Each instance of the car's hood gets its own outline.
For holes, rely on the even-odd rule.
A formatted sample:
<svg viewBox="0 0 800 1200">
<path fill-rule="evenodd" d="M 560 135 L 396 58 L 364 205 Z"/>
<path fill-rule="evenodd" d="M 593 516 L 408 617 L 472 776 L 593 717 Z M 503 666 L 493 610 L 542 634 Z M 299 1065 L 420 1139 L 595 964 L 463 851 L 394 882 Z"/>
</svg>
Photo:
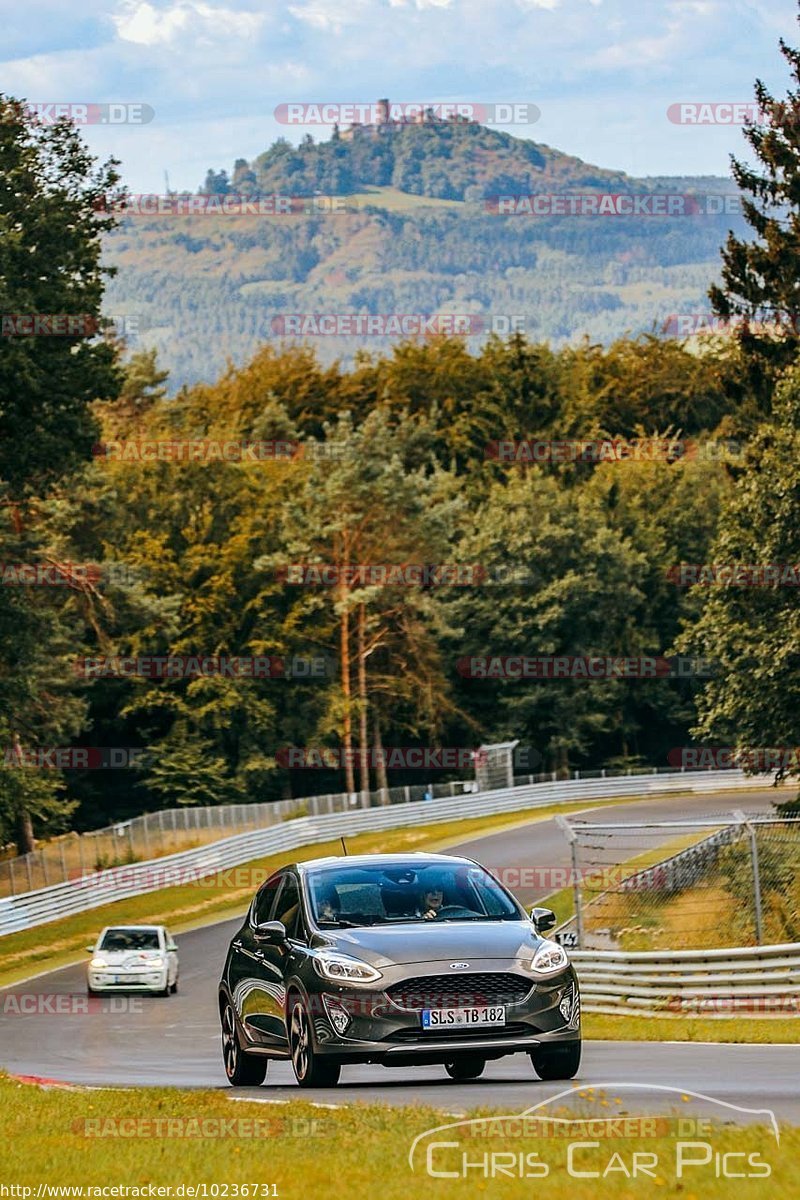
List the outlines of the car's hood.
<svg viewBox="0 0 800 1200">
<path fill-rule="evenodd" d="M 113 966 L 122 965 L 126 966 L 135 964 L 137 965 L 149 962 L 155 959 L 164 957 L 164 952 L 157 950 L 136 951 L 132 950 L 101 950 L 95 951 L 93 957 L 104 961 L 108 964 Z"/>
<path fill-rule="evenodd" d="M 468 962 L 472 959 L 514 959 L 521 956 L 527 959 L 542 940 L 528 921 L 487 922 L 448 921 L 375 926 L 325 932 L 325 940 L 342 952 L 364 960 L 379 968 L 393 964 L 415 964 L 446 960 Z"/>
</svg>

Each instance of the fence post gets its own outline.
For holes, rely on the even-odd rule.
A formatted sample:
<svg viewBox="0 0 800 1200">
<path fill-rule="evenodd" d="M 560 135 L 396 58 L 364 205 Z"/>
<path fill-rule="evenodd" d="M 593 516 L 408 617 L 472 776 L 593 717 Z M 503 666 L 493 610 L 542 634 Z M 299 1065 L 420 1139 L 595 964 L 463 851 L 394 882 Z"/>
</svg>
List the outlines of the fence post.
<svg viewBox="0 0 800 1200">
<path fill-rule="evenodd" d="M 29 891 L 33 890 L 33 885 L 31 865 L 31 856 L 32 852 L 28 852 L 25 857 L 26 868 L 28 883 L 28 889 Z"/>
<path fill-rule="evenodd" d="M 583 914 L 578 861 L 577 834 L 564 816 L 558 814 L 555 818 L 556 824 L 562 831 L 570 844 L 572 864 L 574 905 L 575 909 L 577 949 L 583 948 Z"/>
<path fill-rule="evenodd" d="M 763 945 L 763 914 L 759 862 L 755 828 L 747 819 L 745 815 L 740 809 L 733 813 L 737 820 L 741 822 L 749 838 L 754 890 L 754 909 L 756 932 L 756 945 Z"/>
<path fill-rule="evenodd" d="M 65 883 L 68 879 L 67 865 L 66 862 L 64 840 L 60 837 L 59 842 L 60 858 L 62 870 L 62 878 Z"/>
<path fill-rule="evenodd" d="M 15 885 L 14 870 L 14 860 L 12 857 L 9 861 L 10 888 L 12 897 L 16 895 Z"/>
</svg>

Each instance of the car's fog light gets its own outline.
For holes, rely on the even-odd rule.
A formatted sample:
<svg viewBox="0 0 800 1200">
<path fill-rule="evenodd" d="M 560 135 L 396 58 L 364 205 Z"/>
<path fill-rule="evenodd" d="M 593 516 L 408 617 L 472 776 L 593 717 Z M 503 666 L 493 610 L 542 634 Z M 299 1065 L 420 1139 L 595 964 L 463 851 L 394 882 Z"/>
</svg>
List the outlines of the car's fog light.
<svg viewBox="0 0 800 1200">
<path fill-rule="evenodd" d="M 570 990 L 564 995 L 559 1004 L 559 1009 L 565 1021 L 569 1020 L 573 1002 L 572 990 Z"/>
<path fill-rule="evenodd" d="M 340 1035 L 344 1034 L 350 1022 L 350 1015 L 341 1005 L 327 1001 L 326 1005 L 331 1022 L 336 1032 Z"/>
</svg>

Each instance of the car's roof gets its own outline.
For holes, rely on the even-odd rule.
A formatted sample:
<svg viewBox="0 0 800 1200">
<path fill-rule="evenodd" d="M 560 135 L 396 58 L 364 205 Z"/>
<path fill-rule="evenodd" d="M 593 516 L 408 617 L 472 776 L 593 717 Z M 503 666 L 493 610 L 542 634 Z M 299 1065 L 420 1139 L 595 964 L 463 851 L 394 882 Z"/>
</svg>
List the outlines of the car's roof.
<svg viewBox="0 0 800 1200">
<path fill-rule="evenodd" d="M 114 923 L 104 927 L 103 932 L 110 930 L 145 931 L 151 932 L 165 929 L 164 925 L 156 925 L 150 924 L 146 925 L 122 923 Z"/>
<path fill-rule="evenodd" d="M 354 866 L 359 867 L 401 865 L 430 865 L 434 864 L 449 865 L 458 864 L 466 866 L 475 866 L 474 861 L 460 856 L 413 851 L 405 853 L 371 854 L 323 857 L 294 864 L 295 869 L 306 872 L 340 866 Z"/>
</svg>

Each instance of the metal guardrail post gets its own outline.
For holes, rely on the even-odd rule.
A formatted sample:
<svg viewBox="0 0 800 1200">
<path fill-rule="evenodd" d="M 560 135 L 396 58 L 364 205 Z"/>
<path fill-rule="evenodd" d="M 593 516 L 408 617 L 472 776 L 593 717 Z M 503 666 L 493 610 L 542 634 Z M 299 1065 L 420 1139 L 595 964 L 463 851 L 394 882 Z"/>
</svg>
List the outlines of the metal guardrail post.
<svg viewBox="0 0 800 1200">
<path fill-rule="evenodd" d="M 741 810 L 736 810 L 733 816 L 740 822 L 747 833 L 749 838 L 754 890 L 754 900 L 756 935 L 756 941 L 759 946 L 763 944 L 763 913 L 758 852 L 755 829 Z"/>
<path fill-rule="evenodd" d="M 577 948 L 581 948 L 583 944 L 583 913 L 578 861 L 577 835 L 565 817 L 559 814 L 555 818 L 556 825 L 562 830 L 570 845 L 572 864 L 574 905 L 575 909 Z"/>
</svg>

